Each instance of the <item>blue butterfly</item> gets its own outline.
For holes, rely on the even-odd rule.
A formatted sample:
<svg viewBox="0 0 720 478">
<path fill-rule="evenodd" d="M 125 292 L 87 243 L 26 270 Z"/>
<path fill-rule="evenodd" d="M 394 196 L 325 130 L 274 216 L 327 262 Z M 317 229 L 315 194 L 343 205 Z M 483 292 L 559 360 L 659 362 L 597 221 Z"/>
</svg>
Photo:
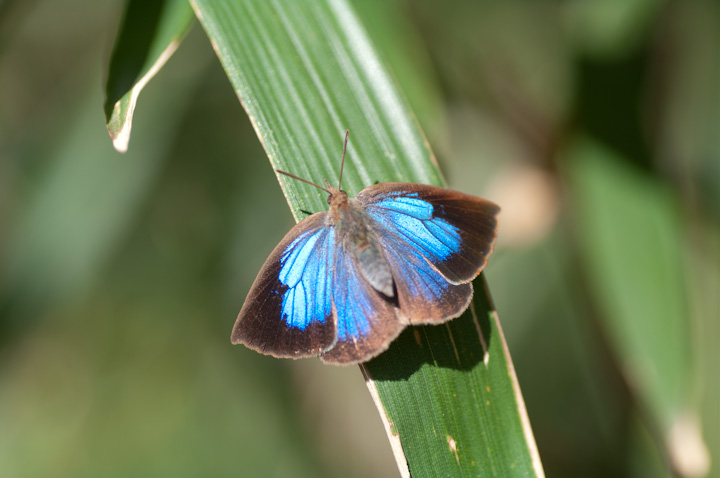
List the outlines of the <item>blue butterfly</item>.
<svg viewBox="0 0 720 478">
<path fill-rule="evenodd" d="M 473 291 L 471 282 L 485 266 L 496 237 L 498 206 L 488 201 L 452 190 L 421 184 L 389 182 L 366 187 L 354 198 L 325 181 L 327 189 L 285 172 L 277 172 L 313 185 L 328 192 L 329 211 L 312 214 L 291 229 L 265 262 L 251 288 L 232 331 L 232 343 L 241 343 L 261 353 L 284 358 L 319 356 L 325 363 L 348 364 L 365 362 L 383 352 L 407 325 L 439 324 L 461 315 L 469 306 Z M 340 174 L 341 178 L 348 136 L 346 132 Z"/>
</svg>

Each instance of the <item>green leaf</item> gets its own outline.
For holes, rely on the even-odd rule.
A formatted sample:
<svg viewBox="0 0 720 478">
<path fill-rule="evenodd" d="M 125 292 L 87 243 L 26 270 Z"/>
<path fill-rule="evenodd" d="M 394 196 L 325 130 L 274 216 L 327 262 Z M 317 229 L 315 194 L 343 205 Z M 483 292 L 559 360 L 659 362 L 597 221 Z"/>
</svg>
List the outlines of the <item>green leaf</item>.
<svg viewBox="0 0 720 478">
<path fill-rule="evenodd" d="M 344 129 L 349 128 L 351 132 L 342 187 L 353 195 L 374 182 L 396 180 L 443 185 L 443 180 L 433 156 L 412 115 L 383 66 L 369 38 L 349 4 L 343 1 L 273 1 L 269 2 L 193 0 L 192 4 L 274 167 L 313 181 L 337 181 Z M 402 474 L 417 476 L 539 476 L 543 474 L 506 345 L 481 278 L 475 283 L 476 295 L 474 306 L 462 317 L 441 326 L 409 328 L 385 353 L 362 368 L 388 430 Z M 326 194 L 310 186 L 283 176 L 278 177 L 297 221 L 311 212 L 326 210 Z"/>
<path fill-rule="evenodd" d="M 620 156 L 590 140 L 577 140 L 568 151 L 566 173 L 572 192 L 575 221 L 583 261 L 594 298 L 602 312 L 600 320 L 626 379 L 657 441 L 671 459 L 676 470 L 700 469 L 707 458 L 694 399 L 695 359 L 691 348 L 693 321 L 688 309 L 684 267 L 685 247 L 682 235 L 683 225 L 679 201 L 665 186 L 631 167 Z"/>
<path fill-rule="evenodd" d="M 398 456 L 401 446 L 412 476 L 544 476 L 507 347 L 496 313 L 488 299 L 489 294 L 482 279 L 475 281 L 475 299 L 466 315 L 440 326 L 415 327 L 405 331 L 387 352 L 365 365 L 369 379 L 373 379 L 392 429 L 391 441 Z"/>
<path fill-rule="evenodd" d="M 124 20 L 116 41 L 110 63 L 106 88 L 105 114 L 107 128 L 116 150 L 120 152 L 126 152 L 128 147 L 134 111 L 139 93 L 173 54 L 192 23 L 193 13 L 188 3 L 180 0 L 168 0 L 147 2 L 142 0 L 129 0 L 126 7 Z"/>
</svg>

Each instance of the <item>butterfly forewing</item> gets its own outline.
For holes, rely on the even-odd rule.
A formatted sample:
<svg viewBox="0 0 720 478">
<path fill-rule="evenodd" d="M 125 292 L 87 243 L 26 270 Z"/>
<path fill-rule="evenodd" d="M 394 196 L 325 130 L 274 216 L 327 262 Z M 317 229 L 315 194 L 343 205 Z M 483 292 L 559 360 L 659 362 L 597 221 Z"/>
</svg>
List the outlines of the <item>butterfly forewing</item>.
<svg viewBox="0 0 720 478">
<path fill-rule="evenodd" d="M 332 309 L 332 270 L 334 265 L 336 241 L 334 227 L 327 224 L 327 213 L 323 212 L 312 215 L 294 227 L 274 250 L 263 266 L 250 291 L 236 321 L 232 334 L 232 343 L 242 343 L 255 350 L 278 357 L 289 357 L 298 358 L 318 355 L 333 346 L 336 337 Z"/>
<path fill-rule="evenodd" d="M 433 186 L 408 183 L 383 183 L 366 188 L 357 195 L 356 201 L 363 206 L 370 217 L 377 223 L 381 238 L 383 233 L 391 233 L 403 240 L 408 248 L 421 255 L 451 283 L 460 284 L 468 282 L 475 278 L 485 265 L 492 250 L 496 234 L 498 206 L 491 202 L 452 190 Z"/>
</svg>

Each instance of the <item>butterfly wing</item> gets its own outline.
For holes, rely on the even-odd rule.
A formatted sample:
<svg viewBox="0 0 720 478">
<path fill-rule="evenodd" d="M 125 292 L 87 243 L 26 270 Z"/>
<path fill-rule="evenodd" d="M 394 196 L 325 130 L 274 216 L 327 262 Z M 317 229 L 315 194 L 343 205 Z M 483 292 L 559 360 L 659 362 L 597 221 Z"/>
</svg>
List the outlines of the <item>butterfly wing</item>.
<svg viewBox="0 0 720 478">
<path fill-rule="evenodd" d="M 468 306 L 472 297 L 473 289 L 471 283 L 452 284 L 427 261 L 416 248 L 410 246 L 399 236 L 386 231 L 382 241 L 387 259 L 395 281 L 399 305 L 403 321 L 409 324 L 417 324 L 440 323 L 460 315 Z"/>
<path fill-rule="evenodd" d="M 360 264 L 352 250 L 352 246 L 341 241 L 337 245 L 333 290 L 333 306 L 337 322 L 337 340 L 333 348 L 323 354 L 321 358 L 325 363 L 348 364 L 364 362 L 384 351 L 405 326 L 398 319 L 395 303 L 382 296 L 366 279 L 360 269 Z"/>
<path fill-rule="evenodd" d="M 492 250 L 496 234 L 498 206 L 488 201 L 452 190 L 426 185 L 403 183 L 383 183 L 365 188 L 355 199 L 371 219 L 371 227 L 384 250 L 395 280 L 400 308 L 409 323 L 438 323 L 457 316 L 467 308 L 472 294 L 472 288 L 469 282 L 476 277 L 484 267 Z"/>
<path fill-rule="evenodd" d="M 334 227 L 327 224 L 327 212 L 321 212 L 310 216 L 291 229 L 265 262 L 250 290 L 232 331 L 233 344 L 242 343 L 254 350 L 277 357 L 290 358 L 316 356 L 332 347 L 335 341 L 335 327 L 332 308 L 332 279 L 336 244 Z"/>
</svg>

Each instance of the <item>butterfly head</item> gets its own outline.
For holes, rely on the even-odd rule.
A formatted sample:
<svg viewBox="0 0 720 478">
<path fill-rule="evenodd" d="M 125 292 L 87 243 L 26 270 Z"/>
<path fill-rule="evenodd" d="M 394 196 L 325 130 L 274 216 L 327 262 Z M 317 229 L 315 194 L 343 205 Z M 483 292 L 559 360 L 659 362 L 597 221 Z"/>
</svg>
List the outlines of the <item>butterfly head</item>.
<svg viewBox="0 0 720 478">
<path fill-rule="evenodd" d="M 348 202 L 348 196 L 346 192 L 338 188 L 333 187 L 327 180 L 325 180 L 326 188 L 325 190 L 328 192 L 328 196 L 327 201 L 329 205 L 339 206 Z"/>
</svg>

